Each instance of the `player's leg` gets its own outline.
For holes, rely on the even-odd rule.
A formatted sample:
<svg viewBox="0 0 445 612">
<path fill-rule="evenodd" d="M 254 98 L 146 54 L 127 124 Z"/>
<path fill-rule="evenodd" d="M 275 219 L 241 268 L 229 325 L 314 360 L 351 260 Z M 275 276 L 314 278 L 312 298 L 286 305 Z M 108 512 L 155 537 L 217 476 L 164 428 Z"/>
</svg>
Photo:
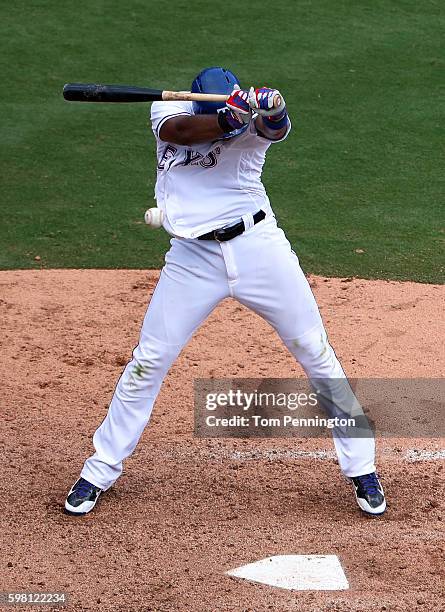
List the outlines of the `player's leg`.
<svg viewBox="0 0 445 612">
<path fill-rule="evenodd" d="M 339 398 L 339 403 L 346 399 L 344 404 L 336 407 L 343 412 L 346 406 L 357 410 L 355 399 L 344 372 L 330 344 L 314 297 L 297 258 L 283 232 L 270 220 L 231 242 L 230 248 L 237 267 L 237 281 L 232 287 L 234 297 L 266 319 L 276 330 L 289 350 L 299 362 L 311 381 L 333 381 L 331 391 L 333 399 Z M 359 438 L 334 435 L 334 441 L 342 472 L 350 477 L 374 472 L 375 445 L 373 437 Z"/>
<path fill-rule="evenodd" d="M 171 249 L 166 256 L 166 262 L 144 318 L 138 345 L 134 350 L 132 359 L 125 368 L 117 384 L 106 418 L 94 434 L 93 441 L 96 453 L 85 462 L 81 475 L 82 478 L 103 490 L 109 488 L 122 472 L 122 463 L 133 451 L 150 417 L 153 405 L 167 371 L 195 330 L 228 293 L 225 269 L 216 243 L 197 243 L 193 241 L 173 240 Z"/>
</svg>

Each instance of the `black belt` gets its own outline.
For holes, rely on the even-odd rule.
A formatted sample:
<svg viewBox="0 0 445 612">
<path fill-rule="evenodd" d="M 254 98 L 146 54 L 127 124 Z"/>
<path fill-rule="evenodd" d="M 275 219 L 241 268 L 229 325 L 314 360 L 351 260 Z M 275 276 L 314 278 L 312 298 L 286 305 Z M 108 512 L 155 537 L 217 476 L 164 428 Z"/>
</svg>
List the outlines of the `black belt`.
<svg viewBox="0 0 445 612">
<path fill-rule="evenodd" d="M 219 242 L 224 242 L 230 240 L 243 233 L 246 229 L 243 219 L 237 223 L 228 227 L 217 229 L 202 235 L 198 237 L 198 240 L 215 240 Z M 260 210 L 254 214 L 253 217 L 254 225 L 261 221 L 266 217 L 266 213 L 262 210 Z"/>
</svg>

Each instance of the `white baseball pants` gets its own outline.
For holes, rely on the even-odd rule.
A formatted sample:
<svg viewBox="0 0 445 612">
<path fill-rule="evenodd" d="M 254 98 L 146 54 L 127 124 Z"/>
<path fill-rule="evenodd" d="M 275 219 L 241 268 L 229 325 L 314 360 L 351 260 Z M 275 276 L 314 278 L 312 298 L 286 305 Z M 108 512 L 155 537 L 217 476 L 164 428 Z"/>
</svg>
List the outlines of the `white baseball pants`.
<svg viewBox="0 0 445 612">
<path fill-rule="evenodd" d="M 122 473 L 124 459 L 131 455 L 148 421 L 163 380 L 172 364 L 195 331 L 224 298 L 232 297 L 256 312 L 272 325 L 286 346 L 303 368 L 310 379 L 335 379 L 346 378 L 341 366 L 328 340 L 314 296 L 283 231 L 277 227 L 274 217 L 270 216 L 227 243 L 173 238 L 158 282 L 143 321 L 139 342 L 117 385 L 106 417 L 92 438 L 96 453 L 85 461 L 81 476 L 104 490 L 110 487 Z M 373 437 L 363 438 L 339 437 L 334 436 L 334 442 L 342 472 L 350 477 L 374 472 L 375 445 Z"/>
</svg>

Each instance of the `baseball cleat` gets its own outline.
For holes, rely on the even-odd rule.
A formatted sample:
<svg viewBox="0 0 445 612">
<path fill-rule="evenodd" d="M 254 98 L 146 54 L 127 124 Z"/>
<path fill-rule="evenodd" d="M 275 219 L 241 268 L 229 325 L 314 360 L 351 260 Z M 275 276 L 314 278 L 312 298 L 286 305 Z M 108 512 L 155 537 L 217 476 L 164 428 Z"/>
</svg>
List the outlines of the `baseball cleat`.
<svg viewBox="0 0 445 612">
<path fill-rule="evenodd" d="M 92 484 L 83 478 L 82 477 L 78 479 L 69 492 L 65 504 L 65 510 L 68 514 L 81 516 L 86 514 L 92 510 L 96 504 L 99 496 L 102 492 L 102 489 Z"/>
<path fill-rule="evenodd" d="M 382 486 L 376 473 L 374 472 L 370 474 L 349 478 L 354 487 L 357 502 L 361 510 L 369 515 L 375 516 L 384 514 L 386 507 L 386 501 Z"/>
</svg>

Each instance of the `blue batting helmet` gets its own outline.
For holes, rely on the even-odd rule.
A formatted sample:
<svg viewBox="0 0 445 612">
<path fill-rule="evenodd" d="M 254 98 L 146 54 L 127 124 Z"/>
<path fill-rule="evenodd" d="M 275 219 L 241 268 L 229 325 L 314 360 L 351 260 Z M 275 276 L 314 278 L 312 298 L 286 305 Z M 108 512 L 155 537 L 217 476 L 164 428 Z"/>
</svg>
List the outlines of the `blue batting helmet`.
<svg viewBox="0 0 445 612">
<path fill-rule="evenodd" d="M 232 72 L 221 67 L 211 67 L 203 70 L 196 76 L 191 86 L 191 91 L 195 93 L 201 93 L 230 94 L 233 90 L 235 85 L 239 83 L 238 79 Z M 215 114 L 219 109 L 225 107 L 224 103 L 218 102 L 193 102 L 193 109 L 195 114 Z"/>
</svg>

